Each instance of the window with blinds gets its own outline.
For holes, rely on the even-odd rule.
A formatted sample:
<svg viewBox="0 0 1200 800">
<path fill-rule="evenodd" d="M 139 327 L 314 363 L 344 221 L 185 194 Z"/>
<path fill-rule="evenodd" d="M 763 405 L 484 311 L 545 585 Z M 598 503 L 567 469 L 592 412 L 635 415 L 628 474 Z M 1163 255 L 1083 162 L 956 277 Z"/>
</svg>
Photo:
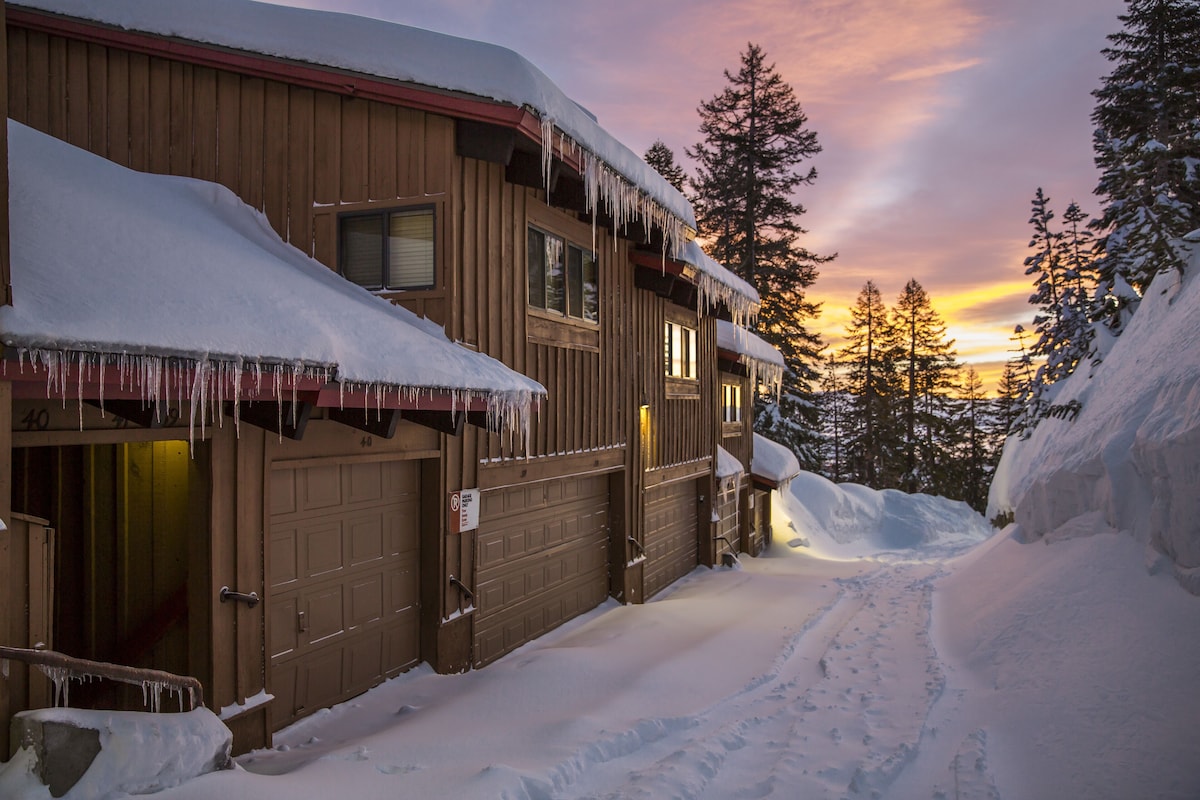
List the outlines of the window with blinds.
<svg viewBox="0 0 1200 800">
<path fill-rule="evenodd" d="M 432 207 L 342 216 L 339 221 L 340 271 L 347 279 L 368 289 L 382 290 L 428 289 L 436 286 L 435 257 L 435 221 Z"/>
</svg>

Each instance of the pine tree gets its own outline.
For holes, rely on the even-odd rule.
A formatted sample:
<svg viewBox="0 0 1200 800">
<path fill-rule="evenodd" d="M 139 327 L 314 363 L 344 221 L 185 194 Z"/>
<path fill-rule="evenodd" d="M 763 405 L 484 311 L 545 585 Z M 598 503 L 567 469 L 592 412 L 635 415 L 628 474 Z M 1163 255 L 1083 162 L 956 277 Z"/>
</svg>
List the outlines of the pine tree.
<svg viewBox="0 0 1200 800">
<path fill-rule="evenodd" d="M 882 296 L 873 281 L 867 280 L 851 310 L 851 321 L 846 331 L 848 343 L 842 351 L 842 362 L 846 365 L 848 390 L 853 399 L 850 417 L 850 434 L 848 443 L 849 475 L 855 481 L 878 489 L 890 484 L 895 467 L 896 431 L 892 412 L 898 391 L 894 357 L 895 350 L 894 333 Z"/>
<path fill-rule="evenodd" d="M 899 410 L 904 426 L 904 468 L 902 486 L 909 493 L 931 487 L 941 452 L 938 442 L 946 416 L 944 402 L 950 391 L 956 367 L 953 343 L 945 340 L 945 327 L 922 286 L 913 278 L 905 286 L 892 311 L 892 324 L 896 345 L 895 362 L 902 375 L 903 406 Z"/>
<path fill-rule="evenodd" d="M 1182 275 L 1186 263 L 1181 237 L 1198 226 L 1200 210 L 1200 0 L 1128 0 L 1126 13 L 1119 16 L 1124 28 L 1108 37 L 1110 45 L 1102 51 L 1114 68 L 1093 95 L 1097 102 L 1091 117 L 1097 126 L 1093 140 L 1095 160 L 1102 173 L 1096 192 L 1105 203 L 1102 214 L 1092 225 L 1103 234 L 1098 241 L 1100 286 L 1098 310 L 1113 329 L 1118 331 L 1155 275 L 1172 269 Z"/>
<path fill-rule="evenodd" d="M 808 119 L 794 93 L 759 46 L 751 43 L 740 57 L 740 67 L 735 75 L 726 69 L 727 88 L 699 106 L 701 141 L 685 152 L 698 163 L 692 184 L 700 234 L 708 241 L 708 253 L 756 288 L 762 301 L 757 331 L 764 339 L 779 348 L 787 364 L 782 402 L 776 407 L 760 407 L 756 417 L 756 429 L 783 437 L 804 464 L 816 462 L 814 383 L 819 378 L 820 338 L 806 326 L 819 312 L 819 306 L 807 299 L 806 291 L 817 278 L 818 266 L 833 258 L 815 255 L 800 245 L 802 205 L 795 199 L 795 190 L 816 180 L 816 169 L 802 165 L 821 151 L 815 132 L 807 128 Z"/>
<path fill-rule="evenodd" d="M 963 427 L 966 434 L 962 457 L 959 461 L 962 483 L 962 498 L 973 508 L 982 512 L 987 506 L 987 489 L 990 482 L 989 464 L 991 456 L 987 419 L 987 401 L 983 391 L 982 381 L 974 367 L 968 367 L 960 397 L 965 406 Z"/>
<path fill-rule="evenodd" d="M 821 380 L 820 409 L 823 437 L 822 474 L 834 482 L 842 482 L 847 478 L 846 459 L 849 407 L 849 398 L 845 379 L 842 373 L 842 367 L 834 351 L 829 351 L 825 360 L 825 370 Z"/>
<path fill-rule="evenodd" d="M 656 140 L 645 153 L 644 160 L 683 195 L 685 191 L 687 177 L 682 167 L 675 160 L 674 152 L 661 140 Z"/>
</svg>

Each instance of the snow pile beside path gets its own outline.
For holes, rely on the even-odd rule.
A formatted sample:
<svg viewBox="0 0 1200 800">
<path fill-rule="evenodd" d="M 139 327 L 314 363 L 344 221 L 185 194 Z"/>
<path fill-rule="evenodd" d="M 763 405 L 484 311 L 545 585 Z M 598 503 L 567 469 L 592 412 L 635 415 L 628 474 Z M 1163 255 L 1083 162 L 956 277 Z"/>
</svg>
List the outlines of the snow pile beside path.
<svg viewBox="0 0 1200 800">
<path fill-rule="evenodd" d="M 977 730 L 986 730 L 987 762 L 1003 798 L 1200 798 L 1200 745 L 1196 736 L 1200 702 L 1195 679 L 1200 673 L 1200 637 L 1186 632 L 1200 630 L 1200 600 L 1186 593 L 1166 574 L 1148 575 L 1139 557 L 1144 547 L 1129 536 L 1117 535 L 1094 515 L 1089 525 L 1073 520 L 1071 530 L 1056 530 L 1041 544 L 1020 545 L 1011 529 L 947 565 L 947 574 L 936 582 L 933 607 L 933 641 L 947 668 L 947 686 L 927 725 L 938 734 L 924 742 L 912 778 L 951 762 L 954 745 Z"/>
<path fill-rule="evenodd" d="M 910 555 L 945 555 L 971 546 L 987 538 L 993 531 L 987 520 L 963 502 L 924 494 L 908 494 L 894 490 L 877 491 L 858 484 L 836 484 L 816 474 L 801 471 L 791 482 L 789 489 L 774 495 L 773 515 L 775 535 L 791 547 L 807 547 L 814 555 L 830 558 L 859 558 L 891 553 Z"/>
<path fill-rule="evenodd" d="M 1171 558 L 1178 578 L 1194 593 L 1200 593 L 1200 411 L 1200 279 L 1200 247 L 1183 282 L 1174 272 L 1156 277 L 1131 322 L 1098 367 L 1081 369 L 1059 387 L 1053 403 L 1062 407 L 1076 401 L 1082 408 L 1075 420 L 1048 418 L 1040 423 L 1029 438 L 1010 437 L 991 488 L 988 516 L 1011 512 L 1027 537 L 1038 538 L 1079 516 L 1100 510 L 1108 527 L 1133 533 Z M 1200 230 L 1188 238 L 1200 240 Z"/>
</svg>

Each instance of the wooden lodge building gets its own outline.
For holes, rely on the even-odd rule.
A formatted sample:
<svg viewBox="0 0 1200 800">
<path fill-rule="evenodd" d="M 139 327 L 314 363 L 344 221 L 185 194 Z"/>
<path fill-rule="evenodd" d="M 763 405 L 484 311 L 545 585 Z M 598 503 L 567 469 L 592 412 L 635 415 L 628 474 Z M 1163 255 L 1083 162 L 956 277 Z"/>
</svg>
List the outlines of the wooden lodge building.
<svg viewBox="0 0 1200 800">
<path fill-rule="evenodd" d="M 0 646 L 44 646 L 75 657 L 150 667 L 197 678 L 243 750 L 269 743 L 272 731 L 424 661 L 443 673 L 483 666 L 608 598 L 641 603 L 697 567 L 760 551 L 768 540 L 769 504 L 752 479 L 751 396 L 779 355 L 719 339 L 718 325 L 746 325 L 758 310 L 755 290 L 709 259 L 693 240 L 695 220 L 684 198 L 523 59 L 504 49 L 360 18 L 231 0 L 192 4 L 126 0 L 22 0 L 4 5 L 5 101 L 18 143 L 44 134 L 89 152 L 117 175 L 139 173 L 149 195 L 175 175 L 224 186 L 248 206 L 227 224 L 239 232 L 264 219 L 281 245 L 254 240 L 298 274 L 295 308 L 259 288 L 277 266 L 231 262 L 212 274 L 182 257 L 206 244 L 162 246 L 151 222 L 120 240 L 147 238 L 146 250 L 129 250 L 128 293 L 99 316 L 116 321 L 116 344 L 42 336 L 9 320 L 31 319 L 34 295 L 52 317 L 56 283 L 36 293 L 23 230 L 2 226 L 4 368 L 0 382 L 0 573 L 13 578 L 0 594 Z M 218 351 L 202 336 L 120 341 L 122 321 L 136 331 L 157 269 L 173 271 L 189 297 L 228 297 L 205 336 L 245 329 L 243 350 Z M 0 685 L 0 729 L 12 713 L 48 699 L 35 674 L 18 669 Z M 88 272 L 103 254 L 84 251 L 65 268 L 86 277 L 62 303 L 88 317 Z M 255 325 L 295 324 L 277 351 L 259 345 Z M 353 339 L 355 356 L 308 357 L 327 340 Z M 413 313 L 374 321 L 379 296 Z M 73 701 L 126 703 L 77 685 Z M 486 378 L 482 385 L 430 377 L 439 370 Z M 198 389 L 193 377 L 210 368 L 214 377 Z M 742 467 L 719 477 L 721 457 Z"/>
</svg>

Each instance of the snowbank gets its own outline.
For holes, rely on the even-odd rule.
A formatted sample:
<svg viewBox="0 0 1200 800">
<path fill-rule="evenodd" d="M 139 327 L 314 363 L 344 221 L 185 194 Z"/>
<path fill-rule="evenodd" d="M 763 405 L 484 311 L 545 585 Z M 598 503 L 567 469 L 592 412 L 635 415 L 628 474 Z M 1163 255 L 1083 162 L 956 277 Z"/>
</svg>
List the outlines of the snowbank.
<svg viewBox="0 0 1200 800">
<path fill-rule="evenodd" d="M 772 527 L 792 547 L 807 547 L 816 556 L 835 559 L 914 555 L 946 555 L 969 547 L 986 539 L 993 531 L 988 521 L 964 502 L 923 494 L 908 494 L 895 490 L 875 490 L 853 483 L 835 484 L 823 477 L 809 472 L 799 472 L 786 490 L 773 495 L 773 515 L 776 520 L 789 519 L 786 525 L 776 524 Z"/>
<path fill-rule="evenodd" d="M 1194 593 L 1200 593 L 1200 355 L 1200 257 L 1192 257 L 1190 274 L 1182 280 L 1175 273 L 1159 275 L 1149 288 L 1136 314 L 1097 368 L 1084 367 L 1059 386 L 1051 401 L 1060 407 L 1076 401 L 1082 407 L 1075 420 L 1047 418 L 1036 427 L 1028 439 L 1010 436 L 990 490 L 988 516 L 1011 512 L 1027 538 L 1038 538 L 1079 516 L 1099 510 L 1109 528 L 1130 532 L 1170 558 L 1179 579 Z M 1200 240 L 1200 231 L 1188 238 Z"/>
</svg>

